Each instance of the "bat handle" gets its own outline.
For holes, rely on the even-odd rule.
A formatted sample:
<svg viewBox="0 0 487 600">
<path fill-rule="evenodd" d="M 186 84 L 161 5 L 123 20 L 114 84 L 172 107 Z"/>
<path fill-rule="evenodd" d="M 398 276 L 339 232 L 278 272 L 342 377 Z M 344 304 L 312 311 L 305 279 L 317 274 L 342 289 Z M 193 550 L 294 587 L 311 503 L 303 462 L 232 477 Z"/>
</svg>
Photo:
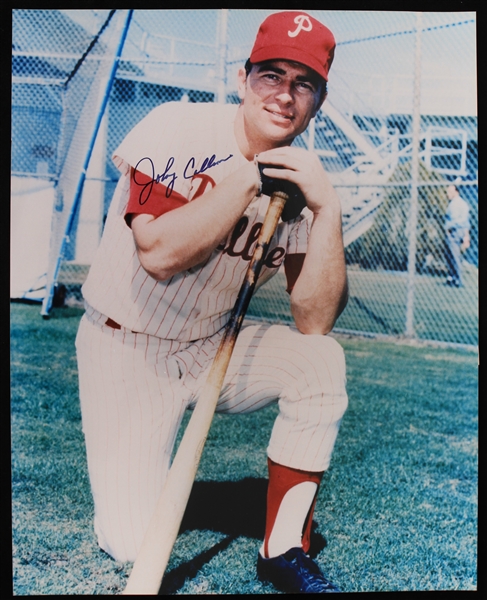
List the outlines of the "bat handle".
<svg viewBox="0 0 487 600">
<path fill-rule="evenodd" d="M 153 516 L 125 589 L 121 595 L 157 595 L 173 547 L 176 540 L 196 474 L 203 449 L 211 424 L 235 342 L 257 281 L 264 260 L 288 196 L 282 192 L 274 192 L 271 199 L 248 269 L 207 379 L 185 431 L 167 477 Z"/>
</svg>

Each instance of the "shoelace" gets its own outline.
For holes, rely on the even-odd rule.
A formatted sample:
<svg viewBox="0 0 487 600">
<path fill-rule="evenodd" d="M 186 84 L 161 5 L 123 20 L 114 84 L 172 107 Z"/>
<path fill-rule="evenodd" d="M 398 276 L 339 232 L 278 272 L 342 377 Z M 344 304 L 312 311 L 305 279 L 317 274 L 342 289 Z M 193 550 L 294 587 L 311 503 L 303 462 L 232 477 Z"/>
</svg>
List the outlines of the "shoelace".
<svg viewBox="0 0 487 600">
<path fill-rule="evenodd" d="M 300 572 L 306 575 L 307 586 L 305 591 L 312 590 L 335 589 L 335 586 L 330 582 L 319 572 L 315 572 L 316 566 L 310 561 L 311 565 L 307 565 L 306 562 L 301 555 L 297 555 L 290 561 L 297 566 Z M 308 559 L 307 555 L 305 555 Z"/>
</svg>

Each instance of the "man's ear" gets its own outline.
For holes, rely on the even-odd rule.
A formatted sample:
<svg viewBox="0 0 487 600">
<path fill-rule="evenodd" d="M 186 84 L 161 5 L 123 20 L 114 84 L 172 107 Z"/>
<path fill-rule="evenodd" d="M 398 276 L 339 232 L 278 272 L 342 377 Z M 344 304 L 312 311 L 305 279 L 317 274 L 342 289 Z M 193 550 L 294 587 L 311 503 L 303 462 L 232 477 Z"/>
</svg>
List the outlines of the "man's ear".
<svg viewBox="0 0 487 600">
<path fill-rule="evenodd" d="M 241 101 L 245 98 L 246 84 L 247 77 L 245 69 L 243 67 L 239 69 L 237 77 L 238 91 L 238 95 Z"/>
</svg>

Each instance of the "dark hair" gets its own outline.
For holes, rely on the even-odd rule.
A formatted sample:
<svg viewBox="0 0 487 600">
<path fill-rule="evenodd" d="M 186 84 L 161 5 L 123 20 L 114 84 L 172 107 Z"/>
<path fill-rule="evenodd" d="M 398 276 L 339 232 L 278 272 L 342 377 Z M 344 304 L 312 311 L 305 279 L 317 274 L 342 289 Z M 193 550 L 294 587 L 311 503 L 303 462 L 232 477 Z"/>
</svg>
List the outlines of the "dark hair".
<svg viewBox="0 0 487 600">
<path fill-rule="evenodd" d="M 327 89 L 327 81 L 320 76 L 317 76 L 319 82 L 321 86 L 321 93 L 323 94 L 327 94 L 328 90 Z M 254 65 L 255 64 L 250 62 L 250 59 L 247 59 L 244 66 L 247 78 L 249 75 L 251 70 Z"/>
</svg>

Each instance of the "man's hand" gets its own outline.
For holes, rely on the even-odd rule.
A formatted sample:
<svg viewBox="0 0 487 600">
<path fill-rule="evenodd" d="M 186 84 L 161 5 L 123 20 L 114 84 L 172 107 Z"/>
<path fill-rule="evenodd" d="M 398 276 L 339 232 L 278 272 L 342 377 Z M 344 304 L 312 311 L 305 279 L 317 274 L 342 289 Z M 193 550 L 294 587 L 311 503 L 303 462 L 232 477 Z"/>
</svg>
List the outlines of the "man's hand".
<svg viewBox="0 0 487 600">
<path fill-rule="evenodd" d="M 340 208 L 340 202 L 317 155 L 302 148 L 289 147 L 289 146 L 270 150 L 260 153 L 257 158 L 258 162 L 269 166 L 264 169 L 264 175 L 274 179 L 283 179 L 297 185 L 305 198 L 307 206 L 316 215 L 333 203 L 336 208 Z M 270 166 L 276 164 L 276 169 Z"/>
<path fill-rule="evenodd" d="M 286 192 L 288 198 L 281 215 L 282 221 L 286 222 L 298 217 L 303 209 L 306 205 L 306 201 L 299 187 L 294 183 L 288 180 L 269 177 L 263 172 L 269 165 L 257 162 L 261 183 L 261 193 L 270 197 L 276 191 Z M 285 167 L 277 167 L 273 167 L 282 169 Z"/>
</svg>

